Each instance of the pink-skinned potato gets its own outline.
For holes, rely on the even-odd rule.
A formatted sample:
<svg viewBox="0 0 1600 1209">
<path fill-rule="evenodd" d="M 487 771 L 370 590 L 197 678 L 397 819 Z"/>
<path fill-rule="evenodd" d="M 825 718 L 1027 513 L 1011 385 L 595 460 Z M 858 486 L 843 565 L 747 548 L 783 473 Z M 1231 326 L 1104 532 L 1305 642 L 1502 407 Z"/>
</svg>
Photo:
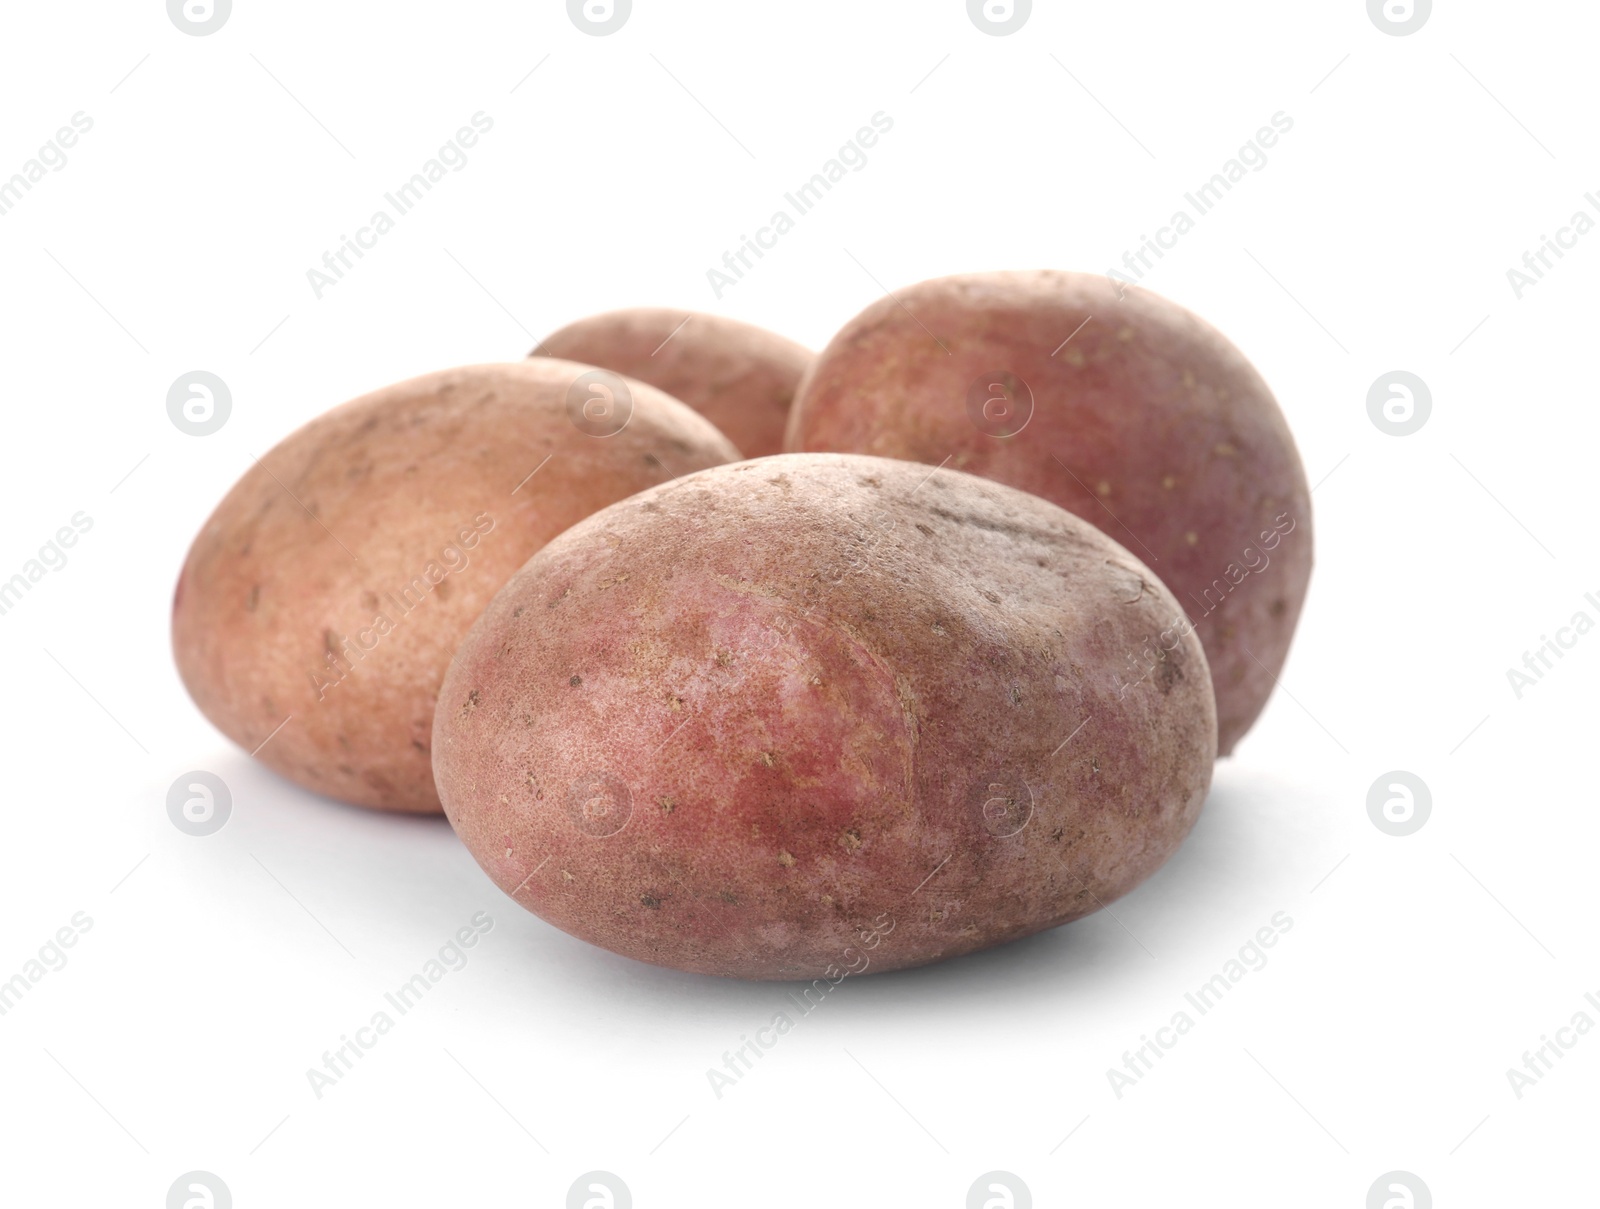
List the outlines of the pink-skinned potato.
<svg viewBox="0 0 1600 1209">
<path fill-rule="evenodd" d="M 815 354 L 799 344 L 759 327 L 716 315 L 659 308 L 632 308 L 603 313 L 576 321 L 545 338 L 530 356 L 551 356 L 602 367 L 654 385 L 709 418 L 749 459 L 781 452 L 789 410 L 798 384 Z"/>
<path fill-rule="evenodd" d="M 1126 893 L 1160 867 L 1192 827 L 1208 789 L 1215 752 L 1215 716 L 1204 653 L 1159 579 L 1109 537 L 1046 501 L 990 481 L 901 461 L 845 455 L 781 455 L 700 472 L 603 509 L 550 542 L 508 583 L 469 632 L 444 682 L 434 729 L 435 772 L 446 815 L 477 860 L 505 892 L 558 928 L 622 955 L 683 970 L 753 979 L 838 979 L 952 958 L 1073 920 Z M 1132 682 L 1120 675 L 1130 652 L 1161 651 L 1157 674 Z"/>
<path fill-rule="evenodd" d="M 229 738 L 283 775 L 328 797 L 388 811 L 438 813 L 431 765 L 432 720 L 439 686 L 458 642 L 500 587 L 548 539 L 603 506 L 684 473 L 736 459 L 738 453 L 705 419 L 653 388 L 608 374 L 598 382 L 614 409 L 605 417 L 593 411 L 594 372 L 589 366 L 545 360 L 451 369 L 391 386 L 337 407 L 288 436 L 248 470 L 208 519 L 188 554 L 174 595 L 172 637 L 178 671 L 200 710 Z"/>
<path fill-rule="evenodd" d="M 793 406 L 785 447 L 793 451 L 844 451 L 947 465 L 1043 496 L 1097 526 L 1140 555 L 1169 587 L 1196 626 L 1210 664 L 1217 705 L 1220 753 L 1226 756 L 1258 717 L 1283 667 L 1313 567 L 1310 493 L 1294 441 L 1272 392 L 1242 353 L 1217 330 L 1181 307 L 1151 292 L 1090 274 L 1038 271 L 976 274 L 926 281 L 870 306 L 845 326 L 818 357 Z"/>
</svg>

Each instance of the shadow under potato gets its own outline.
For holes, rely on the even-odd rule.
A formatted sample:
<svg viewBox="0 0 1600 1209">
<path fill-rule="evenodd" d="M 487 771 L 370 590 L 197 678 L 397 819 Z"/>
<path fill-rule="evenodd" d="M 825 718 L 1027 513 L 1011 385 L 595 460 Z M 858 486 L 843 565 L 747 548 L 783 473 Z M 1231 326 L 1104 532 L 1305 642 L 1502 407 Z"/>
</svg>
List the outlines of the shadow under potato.
<svg viewBox="0 0 1600 1209">
<path fill-rule="evenodd" d="M 1214 924 L 1231 917 L 1229 900 L 1256 896 L 1236 893 L 1241 887 L 1262 890 L 1270 881 L 1274 845 L 1260 818 L 1266 798 L 1257 787 L 1222 774 L 1220 770 L 1193 831 L 1161 869 L 1127 895 L 1088 916 L 1015 941 L 938 963 L 845 982 L 859 984 L 852 993 L 856 999 L 886 1001 L 899 1009 L 912 999 L 947 1006 L 1052 990 L 1076 991 L 1120 986 L 1166 968 L 1197 947 L 1225 949 L 1233 942 L 1232 932 L 1219 932 Z"/>
<path fill-rule="evenodd" d="M 381 814 L 319 795 L 238 754 L 230 753 L 217 766 L 235 791 L 234 810 L 245 809 L 254 837 L 308 843 L 318 849 L 399 845 L 403 866 L 364 860 L 365 873 L 343 882 L 342 898 L 372 892 L 374 909 L 394 909 L 397 877 L 413 884 L 400 895 L 424 911 L 400 910 L 417 924 L 438 912 L 451 919 L 468 909 L 486 909 L 502 924 L 494 944 L 505 955 L 498 976 L 510 984 L 582 986 L 624 1013 L 643 1007 L 663 1025 L 680 1012 L 686 1021 L 707 1011 L 769 1013 L 775 1005 L 850 1001 L 853 1014 L 912 1010 L 939 1016 L 994 1004 L 997 999 L 1060 1004 L 1059 995 L 1100 997 L 1196 953 L 1202 961 L 1234 944 L 1233 924 L 1238 915 L 1282 906 L 1282 853 L 1295 850 L 1283 834 L 1294 814 L 1281 809 L 1292 788 L 1266 780 L 1231 762 L 1221 765 L 1193 832 L 1159 871 L 1134 891 L 1090 916 L 1024 938 L 945 961 L 881 974 L 868 967 L 806 997 L 807 981 L 749 981 L 681 971 L 632 960 L 567 935 L 510 900 L 483 876 L 442 816 Z M 433 882 L 435 891 L 417 895 L 415 880 Z M 434 942 L 432 932 L 415 938 L 422 949 Z"/>
</svg>

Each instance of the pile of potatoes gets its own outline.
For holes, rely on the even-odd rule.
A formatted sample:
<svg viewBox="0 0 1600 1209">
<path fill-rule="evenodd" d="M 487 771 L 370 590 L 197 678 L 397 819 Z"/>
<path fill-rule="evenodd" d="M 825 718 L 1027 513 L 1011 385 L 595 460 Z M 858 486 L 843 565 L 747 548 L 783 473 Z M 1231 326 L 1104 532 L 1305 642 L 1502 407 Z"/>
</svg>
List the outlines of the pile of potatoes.
<svg viewBox="0 0 1600 1209">
<path fill-rule="evenodd" d="M 629 957 L 690 971 L 757 979 L 831 979 L 924 964 L 1016 939 L 1088 914 L 1138 885 L 1171 855 L 1198 817 L 1218 754 L 1227 754 L 1259 715 L 1285 659 L 1312 567 L 1309 489 L 1288 428 L 1265 382 L 1222 334 L 1168 300 L 1088 274 L 1014 271 L 931 280 L 866 308 L 817 355 L 775 334 L 717 316 L 641 309 L 594 316 L 552 334 L 524 361 L 435 372 L 346 403 L 285 438 L 232 488 L 194 542 L 174 593 L 173 642 L 179 674 L 207 718 L 258 759 L 319 794 L 381 810 L 444 814 L 489 876 L 518 903 L 571 934 Z"/>
</svg>

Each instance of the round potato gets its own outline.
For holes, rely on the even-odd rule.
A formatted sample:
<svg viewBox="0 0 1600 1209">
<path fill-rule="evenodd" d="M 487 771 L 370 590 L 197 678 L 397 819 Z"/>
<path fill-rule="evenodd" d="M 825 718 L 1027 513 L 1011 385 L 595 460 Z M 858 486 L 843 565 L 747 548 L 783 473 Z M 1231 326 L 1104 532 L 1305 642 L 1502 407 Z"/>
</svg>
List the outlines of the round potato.
<svg viewBox="0 0 1600 1209">
<path fill-rule="evenodd" d="M 547 337 L 530 356 L 551 356 L 606 368 L 651 384 L 689 405 L 713 422 L 750 459 L 781 452 L 789 408 L 802 375 L 814 357 L 810 351 L 788 339 L 752 325 L 714 315 L 657 308 L 634 308 L 605 313 L 578 321 Z"/>
<path fill-rule="evenodd" d="M 761 979 L 828 979 L 917 965 L 1002 943 L 1086 915 L 1149 877 L 1190 830 L 1206 795 L 1215 754 L 1215 715 L 1204 654 L 1173 599 L 1151 572 L 1108 537 L 1048 502 L 993 482 L 901 461 L 844 455 L 784 455 L 705 471 L 604 509 L 547 544 L 499 593 L 464 641 L 442 689 L 434 736 L 436 777 L 447 816 L 483 868 L 515 900 L 565 931 L 629 957 L 697 972 Z"/>
<path fill-rule="evenodd" d="M 834 450 L 945 464 L 1041 495 L 1102 529 L 1146 560 L 1195 622 L 1210 664 L 1217 705 L 1220 753 L 1227 755 L 1261 712 L 1286 658 L 1313 566 L 1310 493 L 1290 431 L 1267 385 L 1235 346 L 1199 318 L 1160 296 L 1094 275 L 1059 272 L 1006 272 L 952 277 L 922 283 L 867 308 L 835 336 L 803 383 L 790 417 L 789 450 Z"/>
<path fill-rule="evenodd" d="M 318 792 L 361 805 L 410 813 L 439 811 L 429 757 L 437 688 L 459 640 L 497 590 L 547 539 L 607 504 L 685 473 L 736 459 L 735 449 L 704 418 L 649 386 L 570 362 L 542 361 L 454 369 L 391 386 L 338 407 L 293 433 L 251 468 L 219 505 L 190 549 L 173 601 L 173 644 L 180 676 L 203 713 L 230 738 L 284 775 Z"/>
</svg>

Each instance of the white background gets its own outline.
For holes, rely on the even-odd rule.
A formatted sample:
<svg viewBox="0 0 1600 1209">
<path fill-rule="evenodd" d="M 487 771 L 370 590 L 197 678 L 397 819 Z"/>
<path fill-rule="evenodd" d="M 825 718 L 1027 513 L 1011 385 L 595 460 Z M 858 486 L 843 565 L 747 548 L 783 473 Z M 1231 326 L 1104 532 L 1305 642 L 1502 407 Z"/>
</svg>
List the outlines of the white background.
<svg viewBox="0 0 1600 1209">
<path fill-rule="evenodd" d="M 180 1172 L 215 1171 L 241 1206 L 562 1205 L 574 1177 L 596 1167 L 622 1176 L 639 1206 L 961 1205 L 980 1172 L 1013 1171 L 1040 1205 L 1361 1206 L 1380 1173 L 1415 1172 L 1441 1207 L 1593 1203 L 1599 1029 L 1518 1099 L 1504 1073 L 1600 993 L 1595 917 L 1594 691 L 1600 636 L 1587 636 L 1518 700 L 1505 673 L 1600 591 L 1593 540 L 1597 231 L 1518 300 L 1505 273 L 1596 192 L 1592 5 L 1444 0 L 1414 36 L 1380 33 L 1359 1 L 1127 4 L 1041 1 L 1020 33 L 986 36 L 956 0 L 785 4 L 641 0 L 614 36 L 580 33 L 557 0 L 436 4 L 241 0 L 215 35 L 180 34 L 158 1 L 7 5 L 0 42 L 0 179 L 19 169 L 78 110 L 94 128 L 0 223 L 4 412 L 0 578 L 9 578 L 79 510 L 94 528 L 0 623 L 8 792 L 0 871 L 0 979 L 16 973 L 78 911 L 94 926 L 0 1023 L 0 1202 L 159 1207 Z M 1315 489 L 1317 571 L 1280 692 L 1216 780 L 1198 829 L 1165 869 L 1111 910 L 1028 941 L 930 969 L 847 981 L 719 1101 L 704 1072 L 783 1005 L 783 989 L 650 969 L 567 938 L 501 896 L 441 821 L 396 819 L 321 800 L 251 763 L 192 708 L 170 662 L 169 596 L 191 536 L 251 458 L 327 407 L 384 384 L 452 364 L 517 358 L 552 328 L 598 309 L 648 303 L 717 311 L 818 346 L 884 288 L 969 269 L 1112 267 L 1280 109 L 1295 127 L 1145 281 L 1228 332 L 1279 394 Z M 481 109 L 495 126 L 455 172 L 320 301 L 305 272 Z M 472 956 L 319 1101 L 305 1075 L 478 910 L 496 922 Z M 737 287 L 715 298 L 705 273 L 880 109 L 895 128 Z M 1120 1099 L 1105 1074 L 1281 910 L 1295 923 L 1257 970 Z M 215 436 L 185 436 L 166 417 L 167 386 L 192 368 L 218 373 L 233 389 L 233 416 Z M 227 827 L 197 840 L 168 822 L 167 786 L 195 768 L 221 775 L 235 799 Z M 1396 439 L 1368 420 L 1367 387 L 1397 367 L 1429 383 L 1434 412 L 1420 433 Z M 1394 839 L 1367 819 L 1367 788 L 1394 768 L 1420 775 L 1434 796 L 1426 826 Z"/>
</svg>

